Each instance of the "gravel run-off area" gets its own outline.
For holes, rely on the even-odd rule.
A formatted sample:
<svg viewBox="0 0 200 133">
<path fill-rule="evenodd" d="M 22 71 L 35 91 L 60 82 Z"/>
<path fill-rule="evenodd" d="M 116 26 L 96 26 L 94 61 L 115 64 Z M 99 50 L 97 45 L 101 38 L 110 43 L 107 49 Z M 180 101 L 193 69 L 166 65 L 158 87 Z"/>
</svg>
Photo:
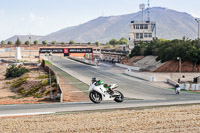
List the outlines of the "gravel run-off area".
<svg viewBox="0 0 200 133">
<path fill-rule="evenodd" d="M 31 133 L 36 132 L 40 133 L 47 132 L 53 133 L 62 132 L 86 132 L 84 133 L 93 132 L 101 132 L 108 133 L 112 132 L 119 133 L 131 133 L 140 132 L 144 133 L 149 132 L 161 132 L 165 133 L 170 132 L 175 132 L 186 133 L 191 132 L 195 133 L 200 132 L 200 105 L 188 105 L 186 106 L 159 107 L 154 108 L 138 109 L 126 109 L 122 110 L 102 111 L 97 111 L 93 112 L 91 111 L 87 112 L 65 113 L 52 114 L 48 115 L 33 116 L 29 116 L 10 118 L 0 118 L 0 132 L 5 133 L 14 132 L 20 133 L 27 132 Z"/>
</svg>

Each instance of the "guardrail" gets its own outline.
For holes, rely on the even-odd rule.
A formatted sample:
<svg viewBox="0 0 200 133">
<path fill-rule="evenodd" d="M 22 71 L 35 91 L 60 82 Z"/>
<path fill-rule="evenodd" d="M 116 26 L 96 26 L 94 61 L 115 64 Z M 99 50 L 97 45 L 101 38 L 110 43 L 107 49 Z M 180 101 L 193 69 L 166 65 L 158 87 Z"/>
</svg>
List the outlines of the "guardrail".
<svg viewBox="0 0 200 133">
<path fill-rule="evenodd" d="M 136 77 L 142 79 L 152 82 L 156 81 L 156 77 L 154 76 L 150 76 L 139 73 L 135 72 L 131 72 L 130 69 L 129 70 L 125 70 L 125 74 L 129 75 L 130 76 Z"/>
<path fill-rule="evenodd" d="M 135 67 L 122 64 L 119 63 L 115 63 L 115 65 L 120 67 L 130 69 L 136 71 L 140 71 L 140 67 Z"/>
</svg>

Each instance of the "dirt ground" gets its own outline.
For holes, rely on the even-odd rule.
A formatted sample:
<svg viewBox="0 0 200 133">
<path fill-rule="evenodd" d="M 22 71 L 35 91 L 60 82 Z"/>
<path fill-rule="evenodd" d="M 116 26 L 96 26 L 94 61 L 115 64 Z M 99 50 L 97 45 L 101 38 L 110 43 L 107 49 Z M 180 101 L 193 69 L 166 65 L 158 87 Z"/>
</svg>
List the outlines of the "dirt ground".
<svg viewBox="0 0 200 133">
<path fill-rule="evenodd" d="M 79 90 L 73 85 L 65 84 L 66 83 L 66 79 L 64 79 L 64 78 L 60 76 L 60 83 L 63 93 L 63 102 L 78 102 L 89 101 L 89 99 L 88 94 L 85 93 Z"/>
<path fill-rule="evenodd" d="M 29 132 L 31 133 L 36 132 L 44 133 L 45 132 L 51 133 L 66 132 L 83 132 L 88 133 L 99 132 L 110 133 L 108 132 L 121 133 L 133 133 L 137 132 L 141 133 L 152 132 L 157 133 L 155 132 L 169 133 L 167 132 L 182 133 L 196 133 L 200 131 L 200 105 L 191 105 L 189 106 L 178 106 L 157 108 L 140 110 L 120 110 L 112 111 L 90 112 L 86 112 L 71 114 L 66 113 L 60 114 L 45 115 L 10 118 L 1 118 L 0 125 L 0 132 L 4 132 L 9 133 L 14 132 L 18 133 Z"/>
<path fill-rule="evenodd" d="M 0 92 L 1 90 L 0 97 L 0 105 L 11 104 L 17 104 L 34 103 L 47 103 L 51 102 L 49 101 L 44 100 L 44 98 L 40 98 L 26 97 L 22 97 L 17 93 L 12 91 L 11 86 L 10 88 L 12 82 L 18 78 L 10 79 L 5 79 L 6 67 L 4 63 L 0 63 Z M 38 70 L 37 72 L 35 71 L 31 71 L 27 74 L 30 75 L 28 83 L 29 83 L 28 85 L 24 86 L 25 89 L 31 87 L 31 85 L 33 85 L 41 80 L 35 78 L 39 76 L 39 75 L 43 75 L 46 74 L 44 70 Z M 32 68 L 36 68 L 31 66 L 27 66 L 27 68 L 31 69 Z M 21 98 L 16 98 L 19 97 Z"/>
</svg>

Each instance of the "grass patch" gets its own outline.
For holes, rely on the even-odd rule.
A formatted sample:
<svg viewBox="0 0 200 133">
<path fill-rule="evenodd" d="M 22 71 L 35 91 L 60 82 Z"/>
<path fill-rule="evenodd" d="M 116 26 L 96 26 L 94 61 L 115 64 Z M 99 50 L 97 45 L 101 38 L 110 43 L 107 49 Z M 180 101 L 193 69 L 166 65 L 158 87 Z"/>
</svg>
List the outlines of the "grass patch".
<svg viewBox="0 0 200 133">
<path fill-rule="evenodd" d="M 6 84 L 11 84 L 13 82 L 7 81 Z"/>
<path fill-rule="evenodd" d="M 21 77 L 14 81 L 14 83 L 10 86 L 13 88 L 17 88 L 21 87 L 25 82 L 26 84 L 26 82 L 29 77 L 30 76 L 25 76 L 27 77 Z"/>
<path fill-rule="evenodd" d="M 12 96 L 8 96 L 8 98 L 15 99 L 21 99 L 25 97 Z"/>
<path fill-rule="evenodd" d="M 46 60 L 45 61 L 45 65 L 52 65 L 51 62 L 50 62 Z"/>
<path fill-rule="evenodd" d="M 53 65 L 51 65 L 50 68 L 57 73 L 57 74 L 66 79 L 67 83 L 68 82 L 74 83 L 73 82 L 75 83 L 73 85 L 79 89 L 81 91 L 87 92 L 87 91 L 89 87 L 90 86 L 86 84 L 72 76 L 59 68 Z"/>
<path fill-rule="evenodd" d="M 40 75 L 37 77 L 35 78 L 38 79 L 44 79 L 48 78 L 48 77 L 47 73 L 46 75 Z"/>
<path fill-rule="evenodd" d="M 36 98 L 41 98 L 43 95 L 40 93 L 38 92 L 41 90 L 46 86 L 48 85 L 48 80 L 44 80 L 46 81 L 41 82 L 37 85 L 28 90 L 23 93 L 20 93 L 26 97 L 32 96 Z"/>
</svg>

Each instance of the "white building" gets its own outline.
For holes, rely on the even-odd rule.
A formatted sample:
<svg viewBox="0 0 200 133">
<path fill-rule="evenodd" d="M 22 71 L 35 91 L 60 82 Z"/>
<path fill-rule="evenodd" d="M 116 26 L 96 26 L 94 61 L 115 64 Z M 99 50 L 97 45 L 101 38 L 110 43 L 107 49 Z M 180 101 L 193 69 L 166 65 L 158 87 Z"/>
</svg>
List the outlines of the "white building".
<svg viewBox="0 0 200 133">
<path fill-rule="evenodd" d="M 156 24 L 155 22 L 147 21 L 140 21 L 142 22 L 136 21 L 131 21 L 130 28 L 129 45 L 129 49 L 133 49 L 140 41 L 149 42 L 155 39 L 156 39 Z"/>
</svg>

